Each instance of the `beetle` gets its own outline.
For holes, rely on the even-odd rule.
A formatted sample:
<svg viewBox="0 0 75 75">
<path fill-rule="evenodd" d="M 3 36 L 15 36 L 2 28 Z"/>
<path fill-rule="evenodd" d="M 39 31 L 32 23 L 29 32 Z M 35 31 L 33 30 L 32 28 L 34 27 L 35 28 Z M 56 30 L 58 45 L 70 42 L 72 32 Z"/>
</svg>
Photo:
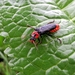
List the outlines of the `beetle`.
<svg viewBox="0 0 75 75">
<path fill-rule="evenodd" d="M 46 24 L 36 28 L 31 27 L 33 26 L 27 25 L 30 27 L 34 29 L 34 30 L 31 35 L 30 42 L 34 44 L 36 47 L 36 42 L 35 42 L 37 38 L 39 42 L 41 42 L 40 37 L 45 34 L 49 33 L 51 34 L 57 32 L 60 28 L 59 24 L 55 24 L 53 20 L 52 22 L 50 22 Z M 60 41 L 61 43 L 60 39 L 56 38 Z M 48 34 L 48 35 L 49 35 L 50 34 Z"/>
</svg>

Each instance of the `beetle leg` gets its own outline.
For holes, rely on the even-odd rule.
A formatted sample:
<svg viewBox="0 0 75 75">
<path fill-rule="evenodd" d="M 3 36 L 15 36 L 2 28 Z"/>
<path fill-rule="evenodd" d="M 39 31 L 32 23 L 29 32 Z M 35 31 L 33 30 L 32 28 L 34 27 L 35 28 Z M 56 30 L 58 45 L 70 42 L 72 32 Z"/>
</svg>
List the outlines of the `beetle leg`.
<svg viewBox="0 0 75 75">
<path fill-rule="evenodd" d="M 38 50 L 36 42 L 33 42 L 33 44 L 34 44 L 36 49 Z"/>
<path fill-rule="evenodd" d="M 37 39 L 38 41 L 36 45 L 38 45 L 40 43 L 41 45 L 41 39 L 39 38 Z"/>
<path fill-rule="evenodd" d="M 55 38 L 57 38 L 58 41 L 59 39 L 60 45 L 62 43 L 60 39 L 55 36 L 51 35 L 49 35 Z"/>
<path fill-rule="evenodd" d="M 59 40 L 60 44 L 62 43 L 60 39 L 55 36 L 51 35 L 53 34 L 48 34 L 47 32 L 47 35 L 58 39 L 56 40 Z"/>
<path fill-rule="evenodd" d="M 58 38 L 56 37 L 58 41 L 59 39 L 61 45 L 62 41 Z"/>
<path fill-rule="evenodd" d="M 37 44 L 36 44 L 37 46 L 40 42 L 40 45 L 42 43 L 41 39 L 41 37 L 43 41 L 43 39 L 41 35 L 37 40 L 38 40 Z"/>
<path fill-rule="evenodd" d="M 40 45 L 42 43 L 43 39 L 43 38 L 42 34 L 39 39 L 40 39 Z M 42 38 L 42 41 L 41 40 Z"/>
<path fill-rule="evenodd" d="M 56 22 L 55 21 L 54 19 L 53 21 L 48 23 L 49 24 Z"/>
<path fill-rule="evenodd" d="M 41 43 L 42 42 L 40 38 L 38 38 L 38 40 L 39 42 L 37 43 Z"/>
</svg>

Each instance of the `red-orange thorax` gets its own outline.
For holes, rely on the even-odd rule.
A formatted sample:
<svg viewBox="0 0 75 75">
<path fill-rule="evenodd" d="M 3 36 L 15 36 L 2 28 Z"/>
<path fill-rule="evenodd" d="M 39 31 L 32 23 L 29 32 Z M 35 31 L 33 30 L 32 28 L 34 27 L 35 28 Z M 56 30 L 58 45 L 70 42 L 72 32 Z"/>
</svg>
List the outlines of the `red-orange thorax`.
<svg viewBox="0 0 75 75">
<path fill-rule="evenodd" d="M 36 31 L 34 31 L 31 35 L 33 36 L 34 34 L 36 39 L 40 37 L 40 34 Z"/>
</svg>

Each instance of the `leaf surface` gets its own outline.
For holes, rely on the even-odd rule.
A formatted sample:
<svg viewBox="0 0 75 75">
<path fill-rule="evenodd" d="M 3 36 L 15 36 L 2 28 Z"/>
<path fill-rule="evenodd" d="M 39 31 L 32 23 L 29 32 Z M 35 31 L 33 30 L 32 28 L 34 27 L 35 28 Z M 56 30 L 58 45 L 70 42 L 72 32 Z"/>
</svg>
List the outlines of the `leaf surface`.
<svg viewBox="0 0 75 75">
<path fill-rule="evenodd" d="M 4 52 L 12 59 L 9 62 L 9 64 L 11 67 L 16 73 L 16 75 L 75 75 L 75 0 L 0 0 L 0 32 L 4 32 L 8 33 L 8 38 L 5 38 L 4 41 L 5 41 L 4 43 L 8 45 Z M 35 46 L 29 42 L 30 36 L 30 35 L 33 31 L 33 29 L 27 27 L 27 23 L 28 24 L 32 26 L 37 27 L 48 23 L 54 20 L 55 20 L 55 23 L 59 23 L 60 27 L 60 30 L 54 34 L 52 35 L 59 38 L 60 38 L 62 42 L 60 45 L 60 43 L 56 38 L 48 36 L 43 35 L 42 44 L 40 44 L 36 47 L 38 47 L 38 50 L 36 50 Z"/>
</svg>

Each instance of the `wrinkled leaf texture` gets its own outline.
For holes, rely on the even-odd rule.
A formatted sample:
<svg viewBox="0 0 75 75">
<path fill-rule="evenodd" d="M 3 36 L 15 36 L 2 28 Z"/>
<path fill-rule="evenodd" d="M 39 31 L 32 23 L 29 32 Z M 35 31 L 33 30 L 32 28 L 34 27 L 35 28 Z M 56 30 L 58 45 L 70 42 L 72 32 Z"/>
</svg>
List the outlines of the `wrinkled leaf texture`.
<svg viewBox="0 0 75 75">
<path fill-rule="evenodd" d="M 7 46 L 4 52 L 4 53 L 8 55 L 11 59 L 9 62 L 9 65 L 16 74 L 14 75 L 75 75 L 75 0 L 0 0 L 0 32 L 4 32 L 8 33 L 9 37 L 7 38 L 3 41 Z M 36 50 L 35 46 L 29 42 L 30 36 L 30 35 L 33 31 L 33 29 L 27 27 L 27 23 L 28 24 L 34 27 L 37 27 L 41 25 L 46 24 L 49 22 L 53 21 L 54 19 L 56 24 L 57 22 L 60 26 L 60 30 L 52 35 L 59 38 L 60 38 L 62 42 L 60 45 L 60 43 L 56 38 L 44 35 L 43 34 L 42 43 L 37 46 L 38 48 L 38 50 Z"/>
</svg>

